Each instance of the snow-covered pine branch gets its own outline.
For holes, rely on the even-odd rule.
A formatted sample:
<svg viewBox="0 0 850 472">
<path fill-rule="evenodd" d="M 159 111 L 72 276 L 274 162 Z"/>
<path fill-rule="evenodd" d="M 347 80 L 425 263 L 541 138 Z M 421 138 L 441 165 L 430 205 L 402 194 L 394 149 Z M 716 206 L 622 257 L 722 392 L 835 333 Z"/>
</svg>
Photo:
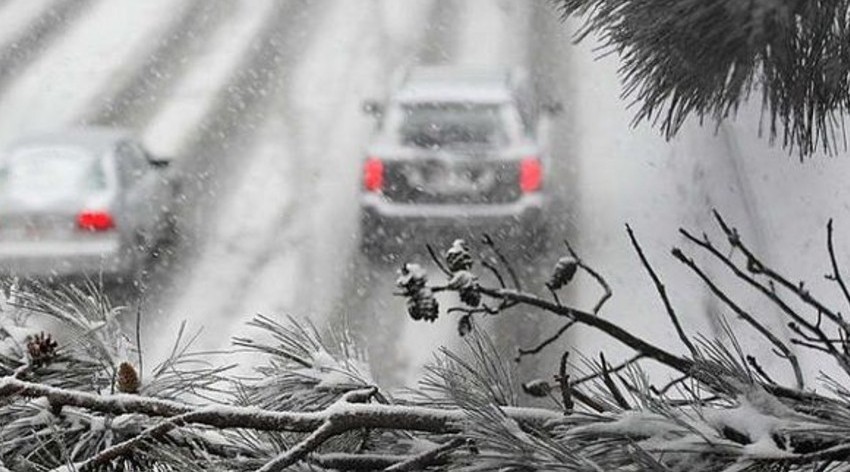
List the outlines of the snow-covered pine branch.
<svg viewBox="0 0 850 472">
<path fill-rule="evenodd" d="M 809 470 L 850 464 L 850 390 L 839 380 L 827 379 L 816 393 L 803 372 L 792 386 L 778 383 L 736 342 L 731 322 L 724 327 L 731 341 L 723 342 L 686 333 L 669 303 L 658 317 L 676 325 L 683 352 L 665 350 L 605 319 L 602 309 L 612 294 L 608 283 L 569 246 L 556 262 L 543 298 L 524 288 L 505 255 L 482 258 L 457 241 L 439 262 L 446 283 L 432 284 L 421 267 L 408 266 L 399 281 L 413 322 L 439 316 L 457 316 L 466 348 L 461 352 L 443 349 L 416 390 L 402 394 L 385 391 L 370 376 L 368 362 L 351 334 L 342 329 L 323 335 L 308 322 L 258 317 L 251 323 L 259 335 L 237 339 L 234 344 L 266 358 L 251 379 L 230 375 L 228 368 L 194 356 L 181 329 L 171 357 L 144 376 L 136 370 L 138 354 L 115 320 L 123 312 L 83 289 L 27 292 L 12 290 L 0 313 L 0 466 L 12 470 L 280 470 L 285 469 L 417 470 L 432 467 L 462 470 Z M 762 262 L 731 226 L 716 214 L 726 246 L 682 232 L 697 250 L 705 251 L 735 279 L 761 294 L 768 305 L 779 306 L 796 327 L 793 340 L 845 369 L 848 340 L 844 319 L 819 297 Z M 566 324 L 527 355 L 557 346 L 557 340 L 577 323 L 598 329 L 637 351 L 629 360 L 612 366 L 603 355 L 568 368 L 567 352 L 552 377 L 518 385 L 515 359 L 500 352 L 475 318 L 507 315 L 518 306 L 565 320 Z M 557 293 L 583 275 L 602 286 L 603 295 L 589 310 L 572 306 Z M 833 282 L 845 294 L 830 224 L 827 237 Z M 642 366 L 648 361 L 660 362 L 677 375 L 653 380 Z M 674 254 L 708 285 L 714 280 L 679 248 Z M 664 285 L 631 232 L 640 257 L 663 297 Z M 449 290 L 464 294 L 441 314 L 436 298 Z M 773 346 L 777 342 L 760 329 L 756 317 L 738 316 Z M 548 402 L 549 407 L 525 407 L 527 394 Z M 712 293 L 741 310 L 730 295 L 717 288 Z M 55 337 L 46 327 L 58 328 L 63 336 Z M 816 319 L 799 307 L 818 310 Z M 490 238 L 483 247 L 498 250 Z M 52 325 L 34 321 L 47 316 Z"/>
</svg>

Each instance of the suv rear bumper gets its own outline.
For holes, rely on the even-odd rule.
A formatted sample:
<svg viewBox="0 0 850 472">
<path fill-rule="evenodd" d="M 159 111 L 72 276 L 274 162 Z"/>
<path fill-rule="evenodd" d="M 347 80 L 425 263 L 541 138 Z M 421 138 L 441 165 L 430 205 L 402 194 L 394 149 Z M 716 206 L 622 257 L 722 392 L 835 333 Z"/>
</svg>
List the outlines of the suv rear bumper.
<svg viewBox="0 0 850 472">
<path fill-rule="evenodd" d="M 546 231 L 546 197 L 542 194 L 525 195 L 515 202 L 507 204 L 399 204 L 385 201 L 377 194 L 367 194 L 361 199 L 363 241 L 383 246 L 399 244 L 447 243 L 458 237 L 477 241 L 485 232 L 504 242 L 516 242 L 538 237 Z"/>
</svg>

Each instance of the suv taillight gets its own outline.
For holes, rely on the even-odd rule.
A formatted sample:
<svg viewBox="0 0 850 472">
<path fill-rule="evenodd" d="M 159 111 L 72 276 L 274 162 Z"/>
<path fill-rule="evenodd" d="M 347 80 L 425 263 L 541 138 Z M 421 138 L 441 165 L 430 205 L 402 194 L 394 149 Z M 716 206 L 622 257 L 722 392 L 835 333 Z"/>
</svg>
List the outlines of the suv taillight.
<svg viewBox="0 0 850 472">
<path fill-rule="evenodd" d="M 363 185 L 366 190 L 372 192 L 379 191 L 383 187 L 384 167 L 383 163 L 379 158 L 371 157 L 364 162 Z"/>
<path fill-rule="evenodd" d="M 115 224 L 111 214 L 106 211 L 99 211 L 85 210 L 78 214 L 77 219 L 77 224 L 78 228 L 89 231 L 105 231 L 114 228 Z"/>
<path fill-rule="evenodd" d="M 520 162 L 519 185 L 523 193 L 533 192 L 539 190 L 542 186 L 542 165 L 539 159 L 535 157 L 526 157 Z"/>
</svg>

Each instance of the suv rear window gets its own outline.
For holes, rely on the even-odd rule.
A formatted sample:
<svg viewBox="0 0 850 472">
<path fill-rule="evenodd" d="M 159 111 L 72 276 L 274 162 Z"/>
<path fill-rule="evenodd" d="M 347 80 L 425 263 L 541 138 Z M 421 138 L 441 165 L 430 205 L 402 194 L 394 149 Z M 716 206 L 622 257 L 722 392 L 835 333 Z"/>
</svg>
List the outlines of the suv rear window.
<svg viewBox="0 0 850 472">
<path fill-rule="evenodd" d="M 488 105 L 457 103 L 418 103 L 401 105 L 401 116 L 397 133 L 400 143 L 406 146 L 426 148 L 481 146 L 493 147 L 506 145 L 509 139 L 505 128 L 500 105 Z"/>
</svg>

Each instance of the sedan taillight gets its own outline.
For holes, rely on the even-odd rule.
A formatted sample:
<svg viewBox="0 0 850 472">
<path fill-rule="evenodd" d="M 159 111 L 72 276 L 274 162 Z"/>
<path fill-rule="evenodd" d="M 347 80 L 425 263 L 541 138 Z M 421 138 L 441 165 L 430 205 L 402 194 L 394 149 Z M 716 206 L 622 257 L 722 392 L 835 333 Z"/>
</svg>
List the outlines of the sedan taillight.
<svg viewBox="0 0 850 472">
<path fill-rule="evenodd" d="M 374 192 L 381 190 L 383 186 L 384 168 L 383 162 L 377 158 L 371 157 L 366 160 L 364 164 L 363 183 L 364 187 L 367 191 Z"/>
<path fill-rule="evenodd" d="M 111 214 L 106 211 L 101 211 L 85 210 L 78 214 L 77 219 L 77 225 L 79 229 L 90 231 L 106 231 L 115 227 L 114 220 Z"/>
<path fill-rule="evenodd" d="M 519 185 L 523 193 L 528 193 L 538 191 L 542 186 L 542 165 L 539 159 L 535 157 L 526 157 L 520 162 Z"/>
</svg>

